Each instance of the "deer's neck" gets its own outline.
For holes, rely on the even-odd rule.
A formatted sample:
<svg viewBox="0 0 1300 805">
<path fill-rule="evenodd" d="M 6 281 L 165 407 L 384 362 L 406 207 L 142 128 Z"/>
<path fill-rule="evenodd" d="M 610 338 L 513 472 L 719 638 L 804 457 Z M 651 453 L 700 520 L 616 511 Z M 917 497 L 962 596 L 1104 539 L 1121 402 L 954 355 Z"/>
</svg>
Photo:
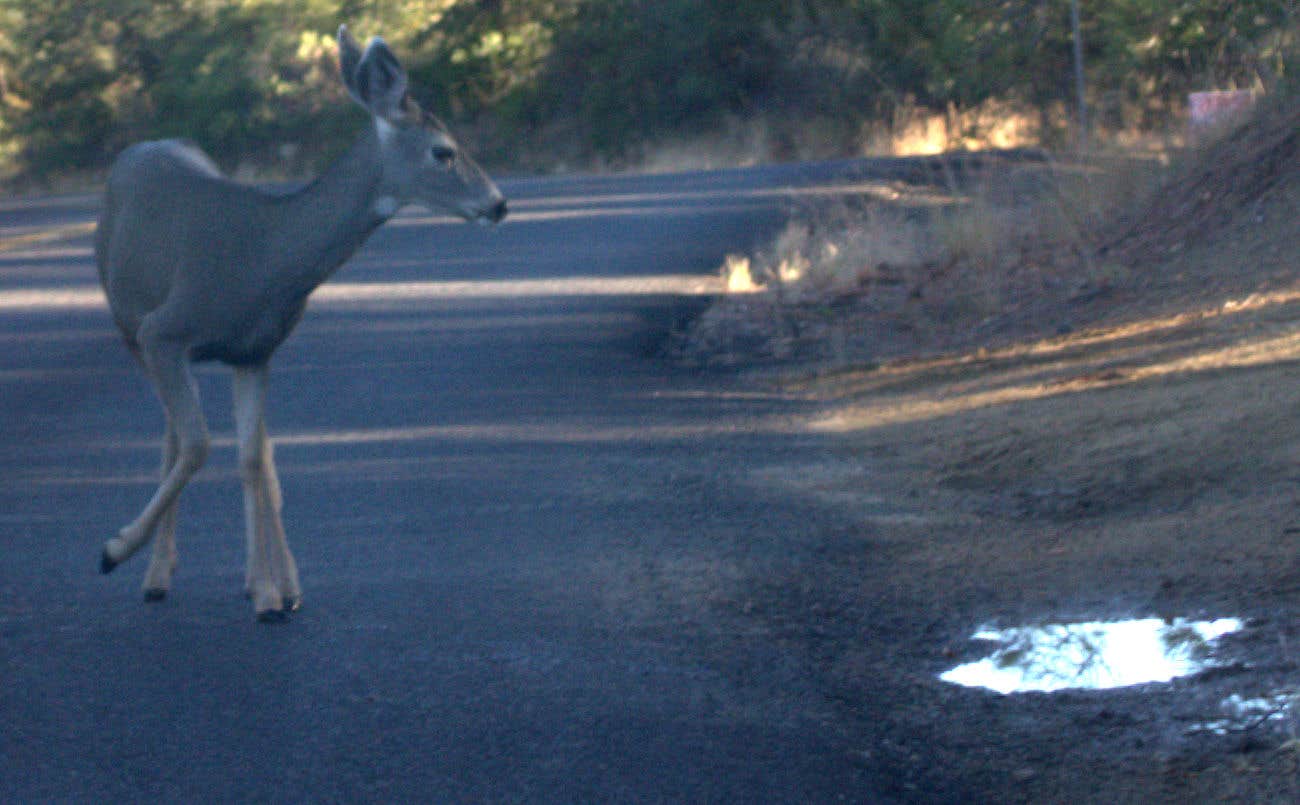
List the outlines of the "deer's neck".
<svg viewBox="0 0 1300 805">
<path fill-rule="evenodd" d="M 281 200 L 279 205 L 281 224 L 276 263 L 280 265 L 279 275 L 303 298 L 331 276 L 396 210 L 396 203 L 384 203 L 382 164 L 377 134 L 373 127 L 368 127 L 349 149 L 309 185 Z"/>
</svg>

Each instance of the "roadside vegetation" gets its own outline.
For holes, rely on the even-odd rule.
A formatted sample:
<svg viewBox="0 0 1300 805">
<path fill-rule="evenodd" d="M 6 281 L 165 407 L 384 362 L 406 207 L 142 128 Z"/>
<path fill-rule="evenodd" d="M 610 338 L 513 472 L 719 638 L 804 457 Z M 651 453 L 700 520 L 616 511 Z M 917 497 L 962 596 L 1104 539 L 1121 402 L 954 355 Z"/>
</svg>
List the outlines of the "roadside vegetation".
<svg viewBox="0 0 1300 805">
<path fill-rule="evenodd" d="M 730 256 L 721 269 L 727 293 L 671 343 L 672 353 L 687 363 L 719 366 L 792 365 L 823 372 L 1017 338 L 1029 333 L 1065 335 L 1085 325 L 1092 310 L 1152 285 L 1151 265 L 1213 234 L 1216 225 L 1239 205 L 1254 204 L 1293 170 L 1300 98 L 1293 83 L 1283 83 L 1260 101 L 1257 112 L 1176 148 L 1154 153 L 1118 147 L 1060 157 L 1041 150 L 941 156 L 916 162 L 896 178 L 875 181 L 856 202 L 810 208 L 793 219 L 768 248 L 754 254 Z"/>
<path fill-rule="evenodd" d="M 267 175 L 301 175 L 340 150 L 356 117 L 335 77 L 332 32 L 345 21 L 362 37 L 381 32 L 401 53 L 428 105 L 455 124 L 493 167 L 527 170 L 758 161 L 849 155 L 906 148 L 927 151 L 1030 144 L 1057 146 L 1077 141 L 1069 2 L 942 0 L 764 0 L 739 4 L 690 0 L 410 0 L 403 3 L 306 0 L 0 0 L 0 171 L 5 177 L 47 182 L 69 174 L 94 177 L 126 143 L 148 137 L 183 136 L 195 139 L 226 168 Z M 1204 89 L 1269 89 L 1286 73 L 1283 52 L 1295 37 L 1295 0 L 1083 0 L 1081 21 L 1093 134 L 1161 132 L 1181 117 L 1187 91 Z"/>
</svg>

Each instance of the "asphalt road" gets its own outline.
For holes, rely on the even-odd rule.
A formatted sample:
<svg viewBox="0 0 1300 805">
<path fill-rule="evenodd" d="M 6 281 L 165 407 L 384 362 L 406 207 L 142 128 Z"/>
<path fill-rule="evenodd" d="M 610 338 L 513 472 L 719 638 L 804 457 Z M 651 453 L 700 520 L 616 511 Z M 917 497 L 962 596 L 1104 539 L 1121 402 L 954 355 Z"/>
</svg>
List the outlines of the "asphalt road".
<svg viewBox="0 0 1300 805">
<path fill-rule="evenodd" d="M 0 237 L 18 245 L 0 254 L 0 796 L 0 802 L 309 802 L 880 801 L 871 768 L 854 752 L 869 736 L 842 734 L 780 648 L 738 654 L 718 648 L 717 592 L 834 518 L 807 503 L 769 499 L 737 480 L 737 469 L 822 449 L 798 424 L 804 403 L 669 367 L 652 350 L 674 318 L 699 304 L 724 255 L 764 243 L 797 205 L 841 192 L 874 172 L 865 162 L 715 173 L 504 181 L 513 217 L 491 231 L 407 212 L 378 233 L 321 293 L 274 363 L 268 412 L 286 499 L 284 519 L 306 590 L 303 610 L 284 626 L 258 625 L 242 595 L 242 509 L 233 451 L 228 374 L 217 365 L 200 369 L 200 385 L 216 443 L 208 465 L 182 496 L 175 589 L 160 605 L 140 601 L 141 555 L 107 578 L 96 572 L 101 543 L 142 507 L 154 487 L 162 411 L 112 329 L 95 287 L 88 229 L 97 199 L 73 196 L 0 203 Z"/>
</svg>

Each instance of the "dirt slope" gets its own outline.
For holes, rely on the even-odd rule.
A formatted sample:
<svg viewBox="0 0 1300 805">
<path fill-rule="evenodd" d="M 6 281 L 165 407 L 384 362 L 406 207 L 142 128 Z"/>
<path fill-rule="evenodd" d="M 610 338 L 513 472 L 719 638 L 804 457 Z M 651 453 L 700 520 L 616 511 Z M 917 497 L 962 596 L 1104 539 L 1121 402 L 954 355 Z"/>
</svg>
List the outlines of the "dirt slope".
<svg viewBox="0 0 1300 805">
<path fill-rule="evenodd" d="M 757 582 L 741 616 L 802 657 L 859 736 L 865 763 L 889 770 L 901 799 L 915 801 L 1181 802 L 1293 802 L 1300 798 L 1300 708 L 1285 718 L 1221 736 L 1194 731 L 1195 723 L 1216 717 L 1223 699 L 1300 690 L 1300 397 L 1296 378 L 1300 365 L 1300 112 L 1282 109 L 1260 119 L 1183 172 L 1150 204 L 1116 226 L 1106 248 L 1131 268 L 1125 281 L 1058 312 L 1076 326 L 1065 336 L 1025 331 L 986 345 L 800 379 L 784 374 L 783 386 L 826 400 L 826 415 L 812 425 L 830 439 L 832 455 L 822 467 L 765 468 L 751 479 L 763 488 L 856 509 L 861 526 L 792 561 L 785 575 Z M 1170 684 L 1101 692 L 1003 696 L 939 683 L 934 675 L 979 651 L 966 637 L 979 626 L 1150 616 L 1250 618 L 1248 630 L 1223 640 L 1226 668 Z"/>
</svg>

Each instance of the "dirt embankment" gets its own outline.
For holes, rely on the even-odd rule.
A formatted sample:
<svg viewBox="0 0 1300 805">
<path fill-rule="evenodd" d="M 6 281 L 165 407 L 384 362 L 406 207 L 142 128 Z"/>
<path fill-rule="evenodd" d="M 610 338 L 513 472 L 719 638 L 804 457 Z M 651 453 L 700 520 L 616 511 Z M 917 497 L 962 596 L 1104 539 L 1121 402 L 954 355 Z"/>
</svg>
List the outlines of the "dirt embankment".
<svg viewBox="0 0 1300 805">
<path fill-rule="evenodd" d="M 1093 258 L 1122 262 L 1124 268 L 1095 293 L 1021 301 L 1036 310 L 982 344 L 956 333 L 945 350 L 928 340 L 922 352 L 800 376 L 786 367 L 778 382 L 826 401 L 825 415 L 812 426 L 827 435 L 834 458 L 821 468 L 764 469 L 753 481 L 779 494 L 811 495 L 857 511 L 859 526 L 791 562 L 785 575 L 756 581 L 741 616 L 802 657 L 861 742 L 863 762 L 884 772 L 899 799 L 918 801 L 1194 802 L 1292 802 L 1300 798 L 1300 707 L 1278 719 L 1218 736 L 1195 730 L 1195 724 L 1215 717 L 1227 697 L 1300 692 L 1300 297 L 1300 105 L 1273 109 L 1178 172 L 1146 203 L 1108 230 Z M 1223 640 L 1224 668 L 1172 683 L 1101 692 L 1003 695 L 945 685 L 935 675 L 982 648 L 966 639 L 976 627 L 1120 617 L 1229 617 L 1249 618 L 1247 630 Z M 865 319 L 860 328 L 889 326 Z"/>
</svg>

